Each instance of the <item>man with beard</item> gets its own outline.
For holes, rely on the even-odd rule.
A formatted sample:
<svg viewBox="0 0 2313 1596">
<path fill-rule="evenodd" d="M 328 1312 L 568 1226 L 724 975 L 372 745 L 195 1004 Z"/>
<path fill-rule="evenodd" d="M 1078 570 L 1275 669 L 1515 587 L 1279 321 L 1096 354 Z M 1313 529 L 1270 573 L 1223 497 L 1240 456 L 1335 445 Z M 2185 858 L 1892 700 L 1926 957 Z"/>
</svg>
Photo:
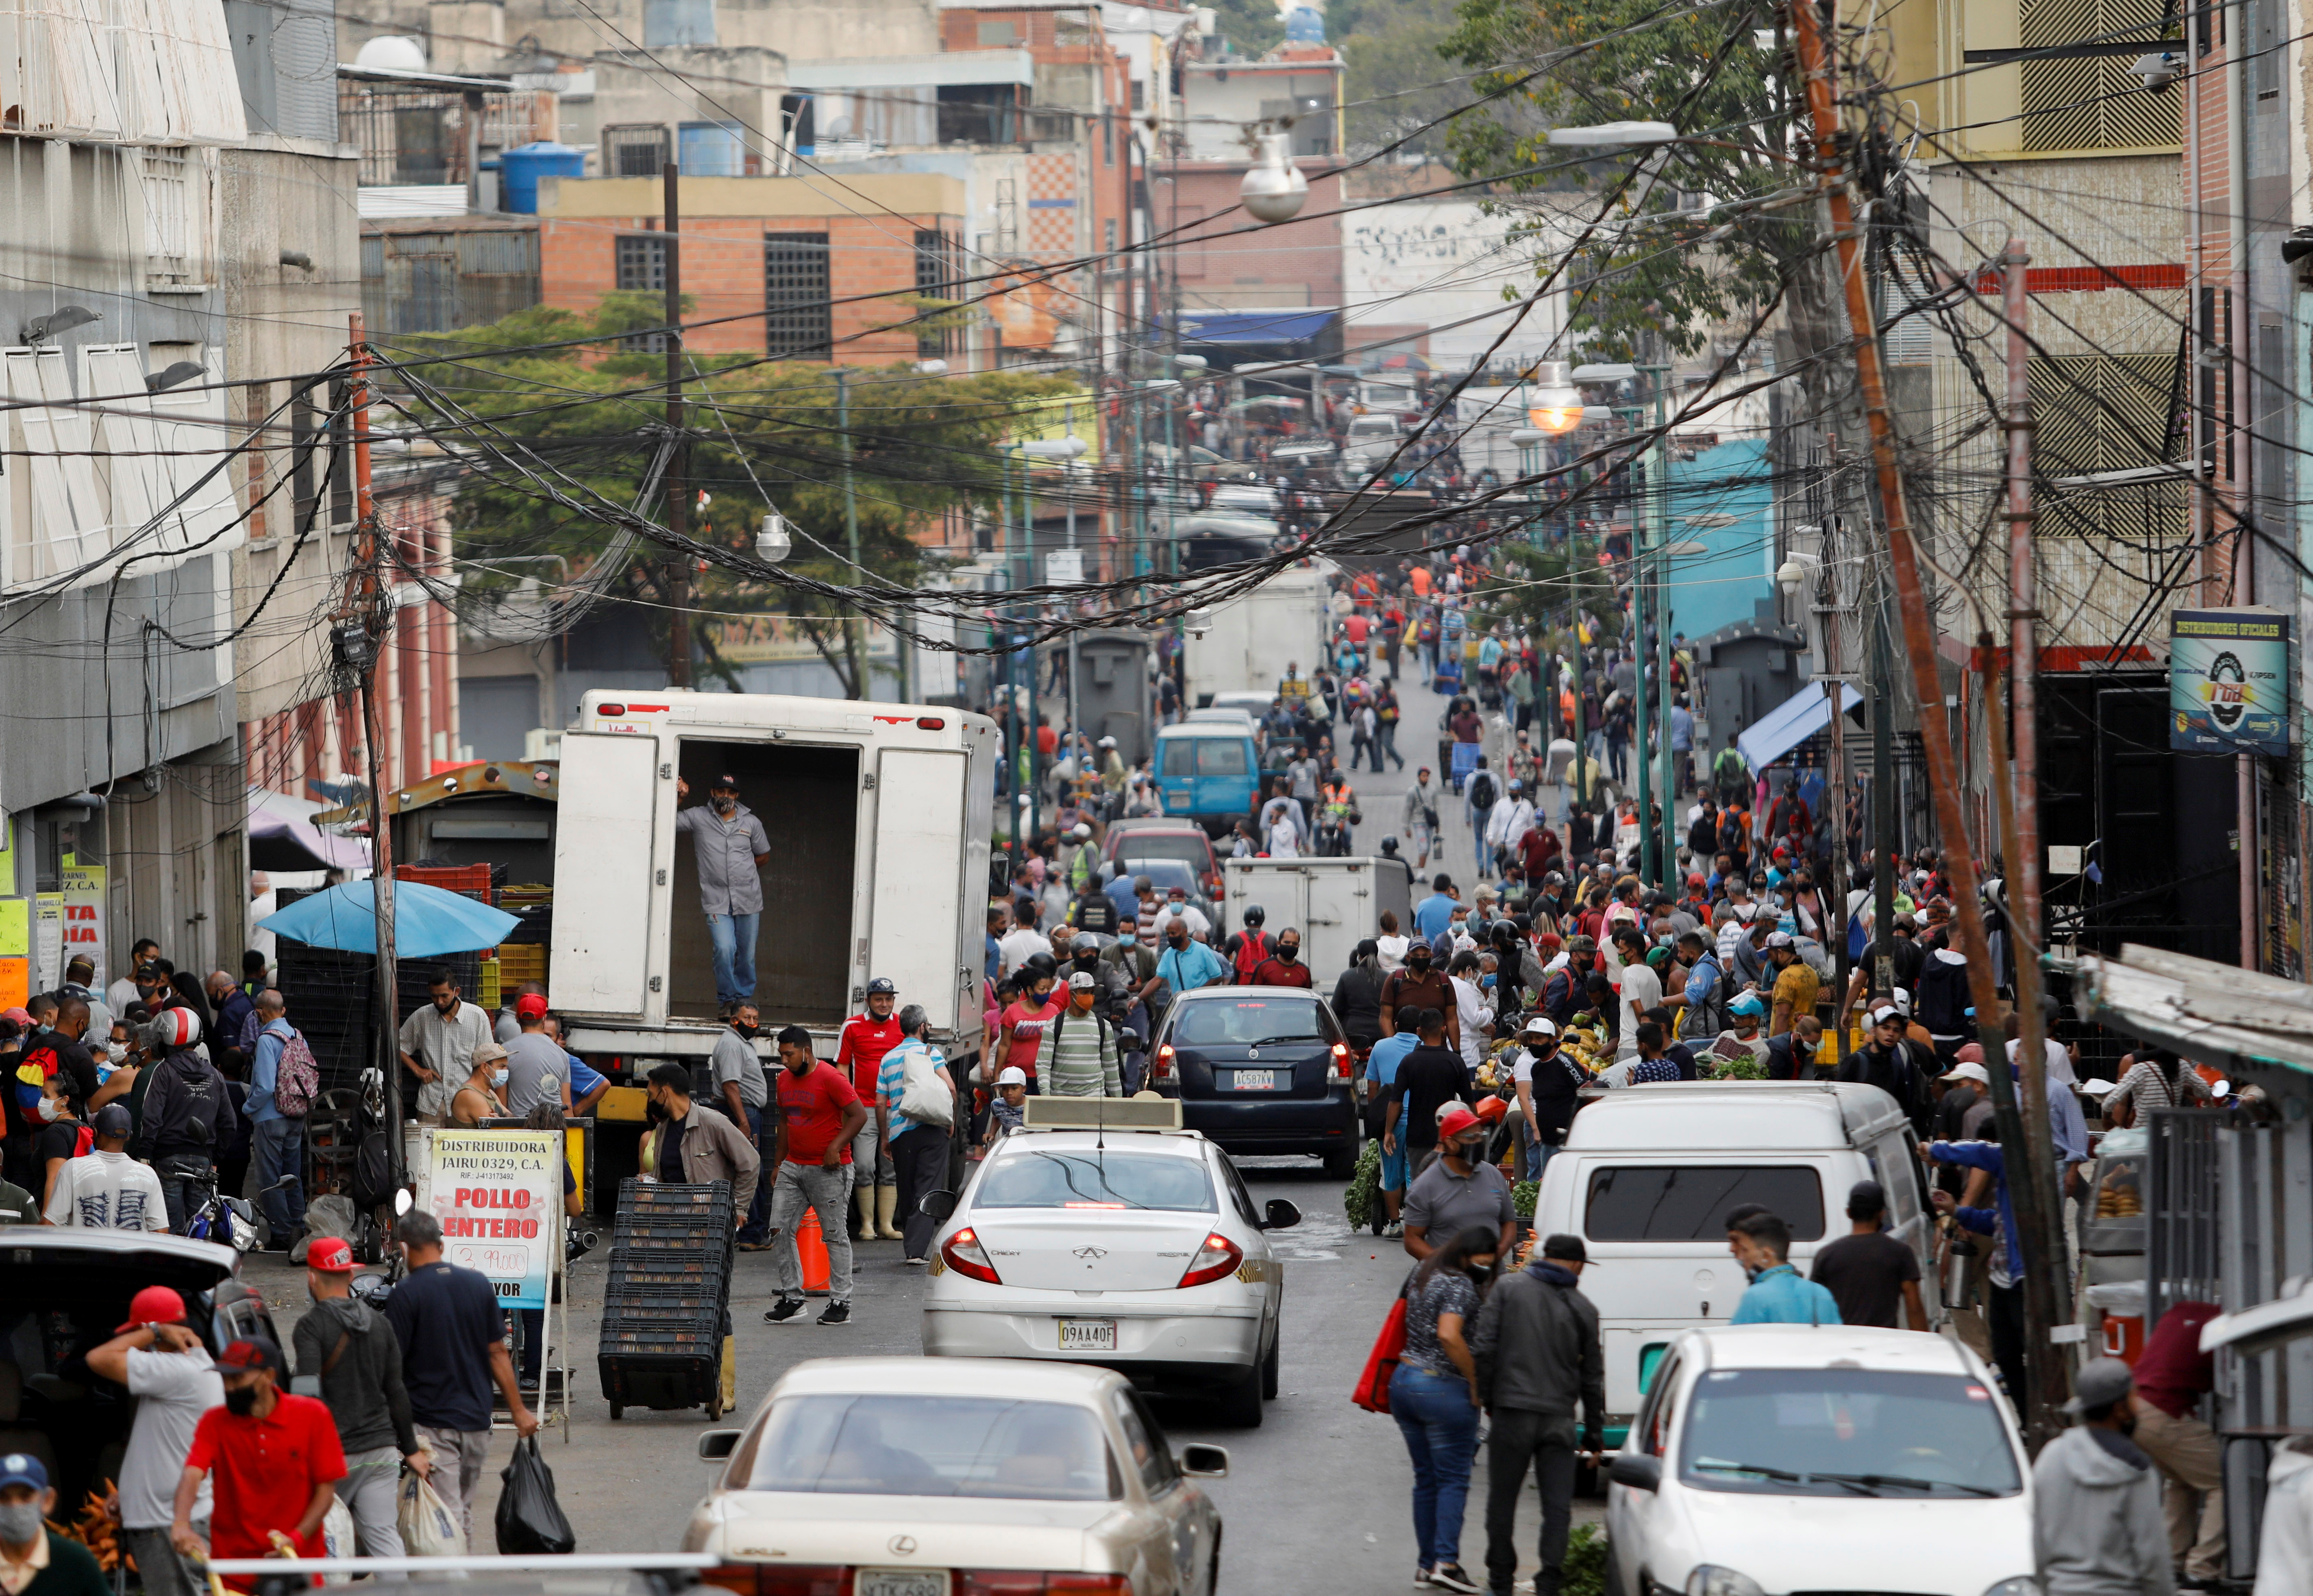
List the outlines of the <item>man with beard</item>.
<svg viewBox="0 0 2313 1596">
<path fill-rule="evenodd" d="M 1427 941 L 1414 940 L 1408 947 L 1404 967 L 1392 973 L 1384 983 L 1380 1005 L 1380 1020 L 1385 1035 L 1394 1035 L 1401 1028 L 1396 1016 L 1402 1012 L 1409 1015 L 1418 1008 L 1443 1013 L 1447 1047 L 1459 1051 L 1458 1004 L 1448 977 L 1433 968 L 1432 951 Z"/>
</svg>

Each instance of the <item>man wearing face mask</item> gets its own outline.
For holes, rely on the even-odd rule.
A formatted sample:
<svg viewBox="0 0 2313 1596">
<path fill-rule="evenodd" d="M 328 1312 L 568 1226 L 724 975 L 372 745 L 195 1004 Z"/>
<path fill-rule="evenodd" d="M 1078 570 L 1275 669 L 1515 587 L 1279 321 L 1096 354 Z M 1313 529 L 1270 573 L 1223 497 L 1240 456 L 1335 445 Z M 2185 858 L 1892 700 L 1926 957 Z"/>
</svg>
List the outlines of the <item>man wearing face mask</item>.
<svg viewBox="0 0 2313 1596">
<path fill-rule="evenodd" d="M 839 1038 L 835 1067 L 850 1079 L 864 1105 L 875 1103 L 884 1057 L 901 1044 L 904 1036 L 896 1014 L 898 988 L 888 977 L 874 977 L 866 985 L 865 1011 L 845 1021 Z M 875 1113 L 853 1141 L 852 1156 L 855 1184 L 853 1197 L 859 1241 L 902 1239 L 895 1222 L 900 1211 L 897 1176 L 885 1116 Z M 1055 938 L 1067 927 L 1055 927 Z"/>
<path fill-rule="evenodd" d="M 339 1237 L 321 1237 L 312 1241 L 306 1258 L 306 1284 L 314 1307 L 298 1321 L 292 1337 L 300 1373 L 317 1378 L 321 1398 L 332 1415 L 346 1458 L 347 1476 L 337 1484 L 336 1494 L 355 1521 L 360 1555 L 383 1557 L 405 1555 L 398 1526 L 397 1486 L 403 1464 L 423 1478 L 431 1472 L 432 1454 L 419 1447 L 403 1379 L 399 1339 L 384 1319 L 349 1291 L 355 1264 L 350 1245 Z"/>
<path fill-rule="evenodd" d="M 466 1128 L 478 1127 L 486 1120 L 506 1113 L 501 1095 L 510 1075 L 506 1048 L 494 1041 L 481 1044 L 475 1049 L 471 1074 L 451 1101 L 448 1118 L 451 1125 Z"/>
<path fill-rule="evenodd" d="M 718 1037 L 709 1059 L 711 1076 L 721 1107 L 730 1124 L 762 1155 L 764 1121 L 770 1092 L 762 1063 L 755 1051 L 754 1038 L 760 1033 L 759 1011 L 753 1002 L 743 1001 L 734 1007 L 727 1029 Z M 759 1179 L 735 1241 L 741 1250 L 758 1251 L 769 1249 L 767 1218 L 769 1182 Z"/>
<path fill-rule="evenodd" d="M 777 1039 L 781 1067 L 776 1078 L 780 1119 L 770 1223 L 775 1234 L 774 1271 L 779 1298 L 765 1316 L 767 1322 L 786 1324 L 803 1310 L 802 1271 L 794 1235 L 806 1206 L 817 1214 L 830 1258 L 830 1302 L 816 1322 L 824 1328 L 848 1324 L 852 1287 L 852 1247 L 844 1222 L 853 1182 L 849 1165 L 853 1144 L 869 1115 L 852 1083 L 832 1066 L 815 1059 L 808 1030 L 791 1024 Z"/>
<path fill-rule="evenodd" d="M 1309 968 L 1300 961 L 1301 937 L 1297 929 L 1288 928 L 1280 933 L 1273 951 L 1254 968 L 1246 985 L 1311 988 L 1314 983 Z"/>
<path fill-rule="evenodd" d="M 1403 1205 L 1403 1246 L 1416 1260 L 1429 1258 L 1438 1248 L 1429 1238 L 1451 1239 L 1471 1226 L 1498 1227 L 1502 1255 L 1510 1254 L 1517 1240 L 1517 1222 L 1509 1186 L 1499 1169 L 1478 1155 L 1486 1135 L 1485 1125 L 1465 1104 L 1456 1103 L 1438 1124 L 1438 1158 L 1412 1180 Z"/>
<path fill-rule="evenodd" d="M 1398 1015 L 1421 1009 L 1445 1014 L 1446 1045 L 1459 1051 L 1460 1035 L 1457 998 L 1447 976 L 1433 967 L 1433 951 L 1426 942 L 1418 938 L 1410 943 L 1403 967 L 1388 977 L 1383 986 L 1379 1013 L 1383 1032 L 1388 1036 L 1412 1026 L 1400 1024 Z"/>
<path fill-rule="evenodd" d="M 1158 977 L 1177 995 L 1211 985 L 1227 983 L 1229 973 L 1228 966 L 1209 945 L 1192 939 L 1187 925 L 1179 918 L 1167 919 L 1164 927 L 1165 950 L 1157 958 Z"/>
<path fill-rule="evenodd" d="M 760 819 L 738 801 L 737 777 L 725 773 L 710 782 L 708 805 L 678 809 L 675 830 L 693 838 L 700 907 L 708 922 L 719 1014 L 726 1018 L 738 1002 L 753 995 L 756 984 L 755 944 L 763 902 L 760 867 L 769 859 L 770 841 Z M 677 779 L 678 799 L 689 797 L 689 783 Z"/>
<path fill-rule="evenodd" d="M 87 1367 L 96 1375 L 120 1386 L 136 1399 L 136 1416 L 119 1477 L 119 1512 L 126 1549 L 134 1558 L 148 1596 L 199 1596 L 207 1583 L 183 1563 L 170 1541 L 175 1490 L 201 1415 L 224 1403 L 223 1383 L 199 1337 L 187 1324 L 182 1297 L 167 1286 L 143 1287 L 131 1301 L 128 1320 L 105 1343 L 86 1354 Z M 190 1517 L 195 1527 L 207 1525 L 212 1506 L 206 1492 L 197 1497 Z"/>
<path fill-rule="evenodd" d="M 0 1455 L 0 1587 L 13 1596 L 109 1596 L 111 1587 L 86 1546 L 45 1527 L 42 1520 L 57 1510 L 57 1493 L 49 1486 L 44 1463 L 28 1453 Z"/>
<path fill-rule="evenodd" d="M 321 1525 L 347 1469 L 335 1420 L 323 1402 L 283 1391 L 278 1383 L 286 1375 L 280 1349 L 269 1340 L 255 1337 L 231 1341 L 215 1361 L 224 1386 L 224 1405 L 204 1413 L 196 1429 L 175 1493 L 171 1539 L 181 1556 L 194 1559 L 328 1556 Z M 190 1518 L 203 1479 L 213 1476 L 214 1500 L 207 1543 L 191 1528 Z"/>
<path fill-rule="evenodd" d="M 453 1083 L 470 1075 L 475 1049 L 493 1038 L 491 1024 L 478 1006 L 463 1004 L 455 972 L 444 967 L 436 970 L 428 984 L 430 1004 L 413 1012 L 399 1029 L 398 1044 L 403 1066 L 419 1083 L 414 1097 L 414 1110 L 420 1122 L 439 1127 L 446 1116 Z"/>
</svg>

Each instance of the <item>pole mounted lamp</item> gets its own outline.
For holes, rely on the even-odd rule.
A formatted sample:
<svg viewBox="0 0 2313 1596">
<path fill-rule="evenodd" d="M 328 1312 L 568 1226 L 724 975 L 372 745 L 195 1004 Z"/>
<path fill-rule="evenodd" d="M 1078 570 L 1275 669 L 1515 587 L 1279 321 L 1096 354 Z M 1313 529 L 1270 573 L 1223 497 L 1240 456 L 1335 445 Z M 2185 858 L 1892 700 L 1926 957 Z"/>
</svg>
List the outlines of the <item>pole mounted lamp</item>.
<svg viewBox="0 0 2313 1596">
<path fill-rule="evenodd" d="M 1572 431 L 1583 423 L 1581 393 L 1573 386 L 1568 362 L 1546 361 L 1538 364 L 1526 398 L 1528 427 L 1543 435 L 1559 435 Z"/>
<path fill-rule="evenodd" d="M 62 332 L 101 320 L 100 314 L 77 304 L 67 304 L 27 322 L 22 329 L 22 342 L 28 346 L 37 345 Z"/>
<path fill-rule="evenodd" d="M 1290 221 L 1302 209 L 1309 192 L 1307 180 L 1293 162 L 1288 133 L 1259 135 L 1257 162 L 1246 173 L 1241 184 L 1240 198 L 1244 210 L 1266 225 Z"/>
<path fill-rule="evenodd" d="M 790 522 L 779 513 L 773 509 L 762 516 L 754 542 L 754 550 L 758 558 L 767 564 L 776 565 L 785 561 L 793 548 L 793 539 Z"/>
<path fill-rule="evenodd" d="M 1028 440 L 1017 445 L 1024 456 L 1034 459 L 1072 460 L 1086 453 L 1088 446 L 1082 438 L 1072 434 L 1058 440 Z"/>
<path fill-rule="evenodd" d="M 1592 147 L 1658 145 L 1675 141 L 1681 136 L 1673 126 L 1666 122 L 1624 120 L 1590 126 L 1552 129 L 1547 136 L 1550 145 L 1561 147 Z"/>
</svg>

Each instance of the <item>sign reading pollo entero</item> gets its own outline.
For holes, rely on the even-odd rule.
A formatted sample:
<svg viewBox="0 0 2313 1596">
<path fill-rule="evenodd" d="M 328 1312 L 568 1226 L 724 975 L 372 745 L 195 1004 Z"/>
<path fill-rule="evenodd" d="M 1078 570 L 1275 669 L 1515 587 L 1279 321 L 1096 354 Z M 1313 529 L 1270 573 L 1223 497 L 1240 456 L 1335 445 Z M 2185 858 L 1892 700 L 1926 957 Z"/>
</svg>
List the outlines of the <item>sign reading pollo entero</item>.
<svg viewBox="0 0 2313 1596">
<path fill-rule="evenodd" d="M 552 1268 L 561 1235 L 563 1137 L 555 1131 L 440 1129 L 427 1132 L 417 1202 L 442 1225 L 444 1259 L 486 1275 L 505 1308 L 543 1308 L 547 1303 Z"/>
</svg>

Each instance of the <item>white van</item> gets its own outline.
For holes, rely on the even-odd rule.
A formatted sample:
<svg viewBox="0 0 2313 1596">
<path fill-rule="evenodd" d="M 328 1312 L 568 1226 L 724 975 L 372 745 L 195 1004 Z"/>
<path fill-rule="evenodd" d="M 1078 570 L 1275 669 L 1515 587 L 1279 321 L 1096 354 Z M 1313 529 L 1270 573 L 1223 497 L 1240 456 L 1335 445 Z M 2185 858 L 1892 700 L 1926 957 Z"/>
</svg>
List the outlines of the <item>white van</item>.
<svg viewBox="0 0 2313 1596">
<path fill-rule="evenodd" d="M 1923 1282 L 1933 1282 L 1932 1238 L 1910 1125 L 1890 1095 L 1865 1083 L 1727 1082 L 1651 1084 L 1614 1089 L 1578 1112 L 1565 1144 L 1544 1166 L 1534 1221 L 1536 1234 L 1569 1233 L 1583 1237 L 1590 1263 L 1580 1287 L 1601 1313 L 1610 1445 L 1618 1443 L 1660 1357 L 1681 1329 L 1728 1321 L 1747 1284 L 1728 1249 L 1723 1216 L 1739 1204 L 1762 1203 L 1789 1223 L 1793 1239 L 1790 1260 L 1804 1274 L 1819 1246 L 1847 1232 L 1846 1194 L 1858 1180 L 1876 1179 L 1887 1193 L 1889 1227 L 1920 1257 Z M 1936 1298 L 1931 1285 L 1923 1288 L 1933 1316 Z"/>
</svg>

